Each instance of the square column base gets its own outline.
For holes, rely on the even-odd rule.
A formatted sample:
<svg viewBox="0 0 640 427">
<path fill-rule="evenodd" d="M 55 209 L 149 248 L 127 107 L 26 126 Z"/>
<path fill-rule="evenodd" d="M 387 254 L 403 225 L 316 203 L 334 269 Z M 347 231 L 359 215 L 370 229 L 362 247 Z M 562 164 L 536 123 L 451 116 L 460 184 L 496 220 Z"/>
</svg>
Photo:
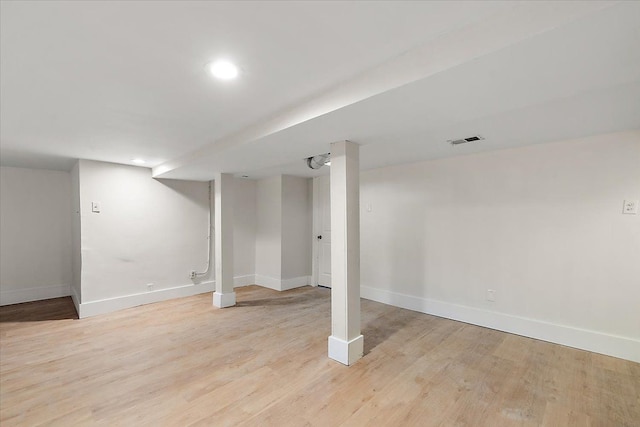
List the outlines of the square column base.
<svg viewBox="0 0 640 427">
<path fill-rule="evenodd" d="M 328 357 L 348 366 L 354 363 L 363 356 L 363 335 L 359 335 L 359 336 L 349 341 L 345 341 L 341 339 L 331 336 L 328 339 Z"/>
<path fill-rule="evenodd" d="M 224 293 L 214 292 L 213 297 L 213 304 L 215 307 L 222 308 L 233 306 L 236 304 L 236 292 Z"/>
</svg>

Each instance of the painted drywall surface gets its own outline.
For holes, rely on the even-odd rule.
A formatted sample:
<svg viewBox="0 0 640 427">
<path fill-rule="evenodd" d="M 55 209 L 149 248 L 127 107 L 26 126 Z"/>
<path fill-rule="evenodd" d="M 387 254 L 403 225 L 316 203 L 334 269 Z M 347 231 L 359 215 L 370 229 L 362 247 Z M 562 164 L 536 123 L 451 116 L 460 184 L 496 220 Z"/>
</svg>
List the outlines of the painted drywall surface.
<svg viewBox="0 0 640 427">
<path fill-rule="evenodd" d="M 278 176 L 259 180 L 256 185 L 256 204 L 257 220 L 255 243 L 255 280 L 256 284 L 279 290 L 284 290 L 309 284 L 311 269 L 311 225 L 310 180 L 292 176 Z"/>
<path fill-rule="evenodd" d="M 311 275 L 311 206 L 309 202 L 309 183 L 310 179 L 283 175 L 282 180 L 282 279 L 289 279 Z"/>
<path fill-rule="evenodd" d="M 256 262 L 256 228 L 257 224 L 256 205 L 256 195 L 257 181 L 245 179 L 234 179 L 234 276 L 239 277 L 255 276 Z"/>
<path fill-rule="evenodd" d="M 191 270 L 204 271 L 207 265 L 208 223 L 208 182 L 160 180 L 152 179 L 150 169 L 92 161 L 80 160 L 81 243 L 82 249 L 82 304 L 193 284 L 188 275 Z M 92 202 L 100 202 L 100 213 L 92 213 Z"/>
<path fill-rule="evenodd" d="M 256 202 L 257 219 L 255 253 L 256 275 L 280 281 L 282 272 L 282 176 L 277 176 L 257 181 Z"/>
<path fill-rule="evenodd" d="M 13 303 L 68 295 L 72 279 L 71 254 L 71 184 L 69 172 L 2 167 L 0 173 L 0 294 L 2 303 Z"/>
<path fill-rule="evenodd" d="M 71 188 L 71 238 L 72 248 L 71 253 L 72 275 L 71 292 L 78 312 L 81 301 L 81 269 L 82 265 L 81 250 L 81 226 L 80 203 L 80 170 L 79 162 L 76 162 L 70 172 Z"/>
<path fill-rule="evenodd" d="M 536 320 L 542 322 L 639 340 L 640 334 L 640 215 L 622 215 L 623 199 L 640 199 L 640 132 L 633 131 L 568 141 L 366 171 L 361 176 L 361 285 L 376 293 L 389 295 L 393 298 L 415 297 Z M 495 290 L 495 302 L 487 301 L 487 289 Z"/>
</svg>

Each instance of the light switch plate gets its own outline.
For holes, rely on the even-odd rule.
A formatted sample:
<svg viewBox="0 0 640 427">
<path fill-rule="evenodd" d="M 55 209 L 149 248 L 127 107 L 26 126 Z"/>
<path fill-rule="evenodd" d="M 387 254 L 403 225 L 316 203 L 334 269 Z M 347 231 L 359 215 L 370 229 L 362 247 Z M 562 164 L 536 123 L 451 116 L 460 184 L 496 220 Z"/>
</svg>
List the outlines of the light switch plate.
<svg viewBox="0 0 640 427">
<path fill-rule="evenodd" d="M 101 209 L 100 206 L 100 202 L 91 202 L 91 211 L 94 213 L 100 213 Z"/>
</svg>

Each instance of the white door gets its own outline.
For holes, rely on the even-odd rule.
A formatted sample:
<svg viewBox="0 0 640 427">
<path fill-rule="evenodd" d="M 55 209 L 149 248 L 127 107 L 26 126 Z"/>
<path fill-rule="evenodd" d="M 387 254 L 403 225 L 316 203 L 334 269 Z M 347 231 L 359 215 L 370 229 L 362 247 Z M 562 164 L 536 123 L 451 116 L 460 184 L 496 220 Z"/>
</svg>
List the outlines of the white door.
<svg viewBox="0 0 640 427">
<path fill-rule="evenodd" d="M 331 287 L 331 228 L 330 221 L 331 217 L 330 206 L 330 184 L 329 175 L 316 178 L 316 187 L 319 196 L 314 198 L 317 204 L 314 211 L 317 216 L 315 241 L 316 247 L 318 275 L 318 285 L 327 287 Z"/>
</svg>

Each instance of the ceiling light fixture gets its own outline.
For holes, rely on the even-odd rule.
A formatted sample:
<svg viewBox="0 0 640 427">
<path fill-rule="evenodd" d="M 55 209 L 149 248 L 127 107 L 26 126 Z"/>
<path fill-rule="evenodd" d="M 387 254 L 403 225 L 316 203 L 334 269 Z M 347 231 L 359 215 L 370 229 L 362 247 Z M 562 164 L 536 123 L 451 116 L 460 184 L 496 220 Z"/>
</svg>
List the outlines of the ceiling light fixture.
<svg viewBox="0 0 640 427">
<path fill-rule="evenodd" d="M 239 75 L 239 70 L 237 66 L 230 62 L 225 60 L 221 60 L 213 62 L 209 65 L 209 69 L 212 75 L 217 78 L 223 80 L 230 80 L 235 78 Z"/>
<path fill-rule="evenodd" d="M 136 159 L 132 159 L 132 162 L 136 164 L 145 164 L 146 162 L 145 160 L 138 158 L 134 158 Z"/>
</svg>

